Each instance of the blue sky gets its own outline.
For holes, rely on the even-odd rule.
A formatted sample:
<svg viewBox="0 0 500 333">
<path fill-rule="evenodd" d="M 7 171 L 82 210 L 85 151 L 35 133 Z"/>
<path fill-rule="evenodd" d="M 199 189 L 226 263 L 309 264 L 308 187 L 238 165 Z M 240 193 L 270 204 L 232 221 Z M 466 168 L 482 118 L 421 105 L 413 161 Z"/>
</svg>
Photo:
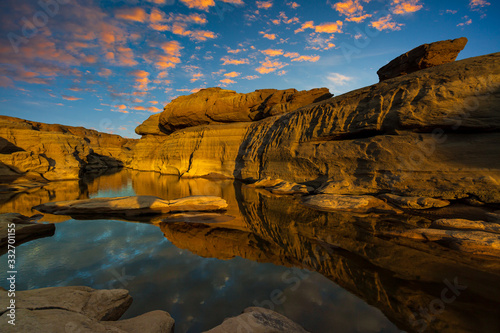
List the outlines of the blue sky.
<svg viewBox="0 0 500 333">
<path fill-rule="evenodd" d="M 393 58 L 423 43 L 466 36 L 470 41 L 457 59 L 499 52 L 499 5 L 490 0 L 439 1 L 419 0 L 345 0 L 297 1 L 281 0 L 260 1 L 240 0 L 102 0 L 3 0 L 0 4 L 0 114 L 44 122 L 86 127 L 135 138 L 134 128 L 152 114 L 161 111 L 164 105 L 177 96 L 189 94 L 203 88 L 218 86 L 240 92 L 247 92 L 267 88 L 304 90 L 319 87 L 327 87 L 336 95 L 378 82 L 376 71 Z"/>
</svg>

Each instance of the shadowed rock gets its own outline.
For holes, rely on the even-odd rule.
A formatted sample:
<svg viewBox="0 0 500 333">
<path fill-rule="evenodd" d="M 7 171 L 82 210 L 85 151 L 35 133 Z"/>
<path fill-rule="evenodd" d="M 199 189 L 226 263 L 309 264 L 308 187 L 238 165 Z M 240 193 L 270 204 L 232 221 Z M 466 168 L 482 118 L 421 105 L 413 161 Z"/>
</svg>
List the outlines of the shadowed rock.
<svg viewBox="0 0 500 333">
<path fill-rule="evenodd" d="M 458 55 L 463 49 L 468 42 L 467 38 L 463 37 L 462 38 L 451 40 L 440 41 L 428 44 L 424 44 L 417 47 L 406 53 L 401 55 L 390 62 L 386 65 L 379 69 L 377 73 L 381 82 L 382 81 L 411 73 L 424 69 L 452 62 L 456 59 Z"/>
<path fill-rule="evenodd" d="M 404 197 L 391 194 L 382 194 L 379 198 L 387 201 L 401 208 L 414 209 L 421 209 L 438 208 L 447 206 L 451 203 L 446 200 L 441 200 L 432 198 L 420 197 Z"/>
<path fill-rule="evenodd" d="M 338 195 L 328 194 L 317 194 L 319 195 L 314 195 L 304 198 L 302 203 L 306 206 L 319 210 L 332 211 L 338 210 L 341 211 L 346 211 L 362 213 L 369 213 L 373 212 L 384 213 L 401 213 L 401 211 L 389 205 L 383 201 L 372 196 L 367 195 L 359 196 Z"/>
<path fill-rule="evenodd" d="M 483 231 L 487 232 L 500 234 L 500 226 L 499 224 L 481 221 L 474 221 L 463 219 L 440 219 L 433 222 L 431 226 L 438 228 L 449 229 L 472 230 Z"/>
<path fill-rule="evenodd" d="M 152 196 L 133 196 L 129 197 L 105 198 L 98 198 L 83 200 L 52 202 L 46 203 L 32 208 L 42 212 L 58 215 L 115 215 L 138 216 L 146 214 L 160 214 L 178 212 L 201 212 L 225 210 L 228 206 L 226 201 L 218 197 L 210 196 L 194 196 L 173 200 L 165 200 Z"/>
</svg>

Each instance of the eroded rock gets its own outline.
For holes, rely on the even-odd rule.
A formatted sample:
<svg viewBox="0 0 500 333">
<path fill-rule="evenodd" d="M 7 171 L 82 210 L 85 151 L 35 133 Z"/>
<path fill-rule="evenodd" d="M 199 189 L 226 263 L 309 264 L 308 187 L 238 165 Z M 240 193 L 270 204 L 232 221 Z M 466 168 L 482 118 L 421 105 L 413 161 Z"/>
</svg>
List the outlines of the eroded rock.
<svg viewBox="0 0 500 333">
<path fill-rule="evenodd" d="M 256 182 L 247 186 L 257 188 L 263 188 L 269 191 L 274 194 L 283 195 L 303 194 L 307 194 L 315 190 L 314 188 L 305 185 L 289 182 L 279 179 L 272 179 L 266 178 L 268 179 L 263 179 Z"/>
<path fill-rule="evenodd" d="M 401 213 L 401 211 L 389 205 L 383 201 L 373 196 L 366 195 L 360 196 L 339 195 L 327 194 L 320 194 L 309 196 L 304 198 L 302 203 L 306 206 L 319 210 L 332 211 L 338 210 L 341 211 L 347 211 L 363 213 L 369 213 L 373 212 L 384 213 Z"/>
<path fill-rule="evenodd" d="M 500 233 L 500 226 L 499 224 L 481 221 L 473 221 L 465 219 L 440 219 L 433 222 L 432 226 L 436 228 L 454 229 L 467 230 L 477 230 L 494 233 Z"/>
<path fill-rule="evenodd" d="M 448 63 L 453 62 L 469 41 L 464 37 L 458 39 L 441 41 L 428 44 L 424 44 L 417 47 L 406 53 L 401 55 L 390 62 L 386 65 L 379 69 L 377 73 L 381 82 L 382 81 L 411 73 L 424 69 Z"/>
<path fill-rule="evenodd" d="M 384 194 L 379 196 L 380 199 L 385 200 L 401 208 L 412 209 L 423 209 L 438 208 L 447 206 L 451 203 L 449 201 L 431 198 L 423 197 L 407 197 L 399 196 L 392 194 Z"/>
</svg>

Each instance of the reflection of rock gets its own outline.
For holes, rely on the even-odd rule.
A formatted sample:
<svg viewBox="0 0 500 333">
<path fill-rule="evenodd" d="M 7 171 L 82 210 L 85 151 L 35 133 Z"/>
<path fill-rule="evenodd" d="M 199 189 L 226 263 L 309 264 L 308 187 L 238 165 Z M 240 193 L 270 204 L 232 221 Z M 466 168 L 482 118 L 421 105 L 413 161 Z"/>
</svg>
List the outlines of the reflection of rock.
<svg viewBox="0 0 500 333">
<path fill-rule="evenodd" d="M 55 229 L 55 225 L 51 224 L 44 224 L 34 222 L 42 216 L 37 216 L 29 217 L 15 213 L 8 213 L 6 214 L 0 214 L 0 256 L 8 251 L 8 244 L 16 246 L 20 245 L 25 242 L 35 239 L 54 235 Z M 15 239 L 15 243 L 8 243 L 9 233 Z M 11 227 L 14 223 L 15 227 Z"/>
<path fill-rule="evenodd" d="M 229 333 L 242 332 L 265 333 L 308 333 L 302 327 L 284 316 L 268 309 L 255 307 L 251 307 L 244 310 L 242 314 L 236 317 L 228 318 L 220 325 L 206 332 L 207 333 Z"/>
<path fill-rule="evenodd" d="M 314 209 L 325 210 L 329 211 L 334 210 L 347 211 L 363 213 L 379 212 L 380 213 L 400 213 L 399 210 L 390 206 L 383 201 L 372 196 L 367 195 L 359 196 L 338 195 L 328 194 L 309 195 L 303 199 L 303 204 Z"/>
<path fill-rule="evenodd" d="M 159 311 L 154 311 L 135 318 L 120 321 L 116 321 L 122 316 L 132 303 L 132 298 L 126 290 L 97 290 L 87 287 L 55 287 L 24 291 L 16 291 L 16 331 L 23 332 L 52 332 L 56 333 L 79 332 L 109 332 L 132 333 L 140 331 L 146 333 L 173 332 L 174 321 L 167 312 Z M 9 331 L 8 317 L 9 311 L 7 307 L 10 299 L 6 290 L 0 290 L 1 324 L 2 331 Z"/>
<path fill-rule="evenodd" d="M 284 181 L 280 179 L 272 179 L 266 178 L 268 179 L 263 179 L 256 182 L 247 186 L 251 187 L 260 188 L 264 188 L 274 194 L 288 195 L 299 194 L 307 194 L 313 191 L 314 189 L 305 185 Z"/>
<path fill-rule="evenodd" d="M 218 197 L 208 196 L 194 196 L 172 200 L 165 200 L 152 196 L 133 196 L 131 197 L 105 198 L 98 198 L 82 200 L 55 202 L 51 202 L 40 205 L 33 208 L 39 211 L 59 215 L 115 215 L 137 216 L 148 214 L 157 214 L 177 212 L 201 212 L 225 210 L 228 207 L 226 201 Z"/>
<path fill-rule="evenodd" d="M 467 38 L 463 37 L 461 38 L 452 40 L 440 41 L 428 44 L 423 44 L 396 58 L 381 68 L 377 73 L 381 82 L 382 81 L 411 73 L 424 69 L 452 62 L 456 59 L 458 55 L 463 49 L 468 42 Z"/>
<path fill-rule="evenodd" d="M 423 197 L 404 197 L 391 194 L 384 194 L 378 197 L 391 203 L 401 208 L 416 209 L 421 209 L 438 208 L 447 206 L 451 203 L 449 201 Z"/>
</svg>

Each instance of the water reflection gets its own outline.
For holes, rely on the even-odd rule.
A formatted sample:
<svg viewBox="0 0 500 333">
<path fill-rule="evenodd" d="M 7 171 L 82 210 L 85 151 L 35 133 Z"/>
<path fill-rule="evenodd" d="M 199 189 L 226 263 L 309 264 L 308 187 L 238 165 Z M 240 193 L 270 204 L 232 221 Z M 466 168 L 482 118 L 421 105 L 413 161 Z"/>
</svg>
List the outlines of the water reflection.
<svg viewBox="0 0 500 333">
<path fill-rule="evenodd" d="M 104 176 L 77 185 L 64 182 L 5 200 L 0 211 L 30 210 L 28 206 L 50 201 L 101 196 L 138 195 L 154 195 L 168 200 L 191 195 L 218 195 L 229 201 L 229 218 L 218 223 L 188 223 L 172 220 L 154 225 L 113 221 L 69 221 L 58 226 L 54 238 L 37 240 L 21 246 L 22 266 L 21 289 L 58 285 L 87 285 L 97 288 L 125 288 L 130 290 L 135 301 L 125 316 L 129 317 L 158 309 L 167 310 L 176 320 L 176 332 L 199 332 L 219 324 L 225 317 L 235 315 L 247 306 L 258 305 L 274 308 L 314 332 L 396 332 L 402 329 L 411 332 L 419 332 L 425 326 L 425 332 L 498 332 L 500 312 L 500 261 L 481 257 L 464 256 L 436 244 L 384 239 L 378 236 L 384 231 L 426 225 L 430 222 L 422 217 L 402 216 L 395 220 L 389 216 L 318 212 L 302 206 L 293 198 L 273 196 L 229 180 L 181 179 L 156 174 L 123 170 L 119 173 Z M 451 303 L 440 301 L 448 279 L 453 284 L 454 278 L 467 287 Z"/>
</svg>

